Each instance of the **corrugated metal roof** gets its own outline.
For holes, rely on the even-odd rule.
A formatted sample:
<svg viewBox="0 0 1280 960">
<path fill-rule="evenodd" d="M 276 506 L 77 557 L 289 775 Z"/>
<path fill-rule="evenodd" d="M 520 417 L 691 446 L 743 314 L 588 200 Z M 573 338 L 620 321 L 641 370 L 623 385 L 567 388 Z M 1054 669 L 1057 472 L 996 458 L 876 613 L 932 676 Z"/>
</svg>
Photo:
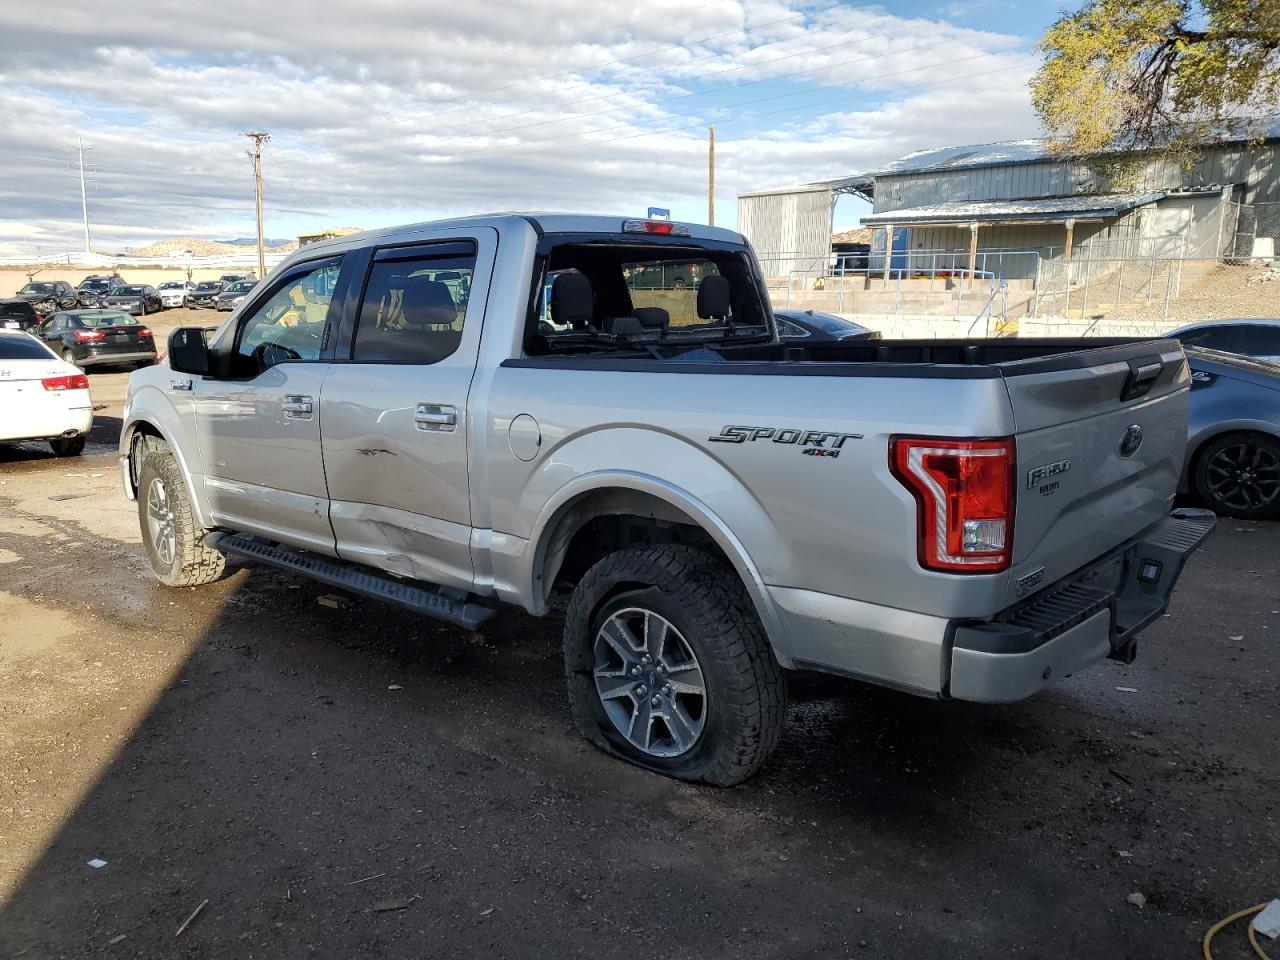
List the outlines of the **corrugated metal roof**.
<svg viewBox="0 0 1280 960">
<path fill-rule="evenodd" d="M 1024 139 L 973 145 L 964 145 L 929 148 L 911 153 L 872 172 L 871 176 L 880 177 L 913 173 L 1048 161 L 1059 157 L 1050 150 L 1048 140 L 1041 138 Z M 1280 139 L 1280 116 L 1265 134 L 1265 139 Z M 1233 139 L 1223 142 L 1240 142 Z"/>
<path fill-rule="evenodd" d="M 901 209 L 861 217 L 864 225 L 884 224 L 903 225 L 922 223 L 1015 222 L 1058 222 L 1070 219 L 1081 220 L 1111 219 L 1127 210 L 1154 202 L 1164 197 L 1164 192 L 1139 194 L 1099 194 L 1023 200 L 954 201 L 912 208 Z"/>
</svg>

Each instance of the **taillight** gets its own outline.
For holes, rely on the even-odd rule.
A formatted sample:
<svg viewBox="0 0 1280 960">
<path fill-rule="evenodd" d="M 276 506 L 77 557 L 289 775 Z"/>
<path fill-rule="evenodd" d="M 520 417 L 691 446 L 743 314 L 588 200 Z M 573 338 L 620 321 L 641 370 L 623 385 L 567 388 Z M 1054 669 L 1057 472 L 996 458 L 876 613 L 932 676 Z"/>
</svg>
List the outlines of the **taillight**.
<svg viewBox="0 0 1280 960">
<path fill-rule="evenodd" d="M 103 339 L 105 336 L 104 332 L 100 330 L 75 330 L 74 335 L 75 339 L 82 342 L 87 341 L 94 341 Z"/>
<path fill-rule="evenodd" d="M 136 331 L 139 337 L 151 337 L 152 335 L 151 331 L 147 327 L 142 327 Z"/>
<path fill-rule="evenodd" d="M 924 568 L 952 572 L 986 573 L 1007 569 L 1011 560 L 1015 494 L 1014 490 L 1015 458 L 1013 439 L 971 440 L 895 437 L 890 442 L 890 461 L 893 474 L 912 491 L 918 503 L 918 560 Z"/>
<path fill-rule="evenodd" d="M 83 374 L 76 374 L 66 376 L 47 378 L 42 379 L 42 384 L 47 391 L 59 391 L 85 389 L 89 388 L 87 376 Z"/>
</svg>

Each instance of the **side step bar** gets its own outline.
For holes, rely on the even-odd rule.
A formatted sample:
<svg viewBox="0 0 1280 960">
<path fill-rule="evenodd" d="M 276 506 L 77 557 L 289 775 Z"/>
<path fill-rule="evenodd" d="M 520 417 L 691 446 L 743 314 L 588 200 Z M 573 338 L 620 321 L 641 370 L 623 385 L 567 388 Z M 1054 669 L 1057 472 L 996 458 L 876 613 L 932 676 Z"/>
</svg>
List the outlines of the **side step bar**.
<svg viewBox="0 0 1280 960">
<path fill-rule="evenodd" d="M 419 582 L 399 579 L 359 565 L 243 535 L 215 531 L 205 535 L 205 543 L 221 551 L 297 573 L 326 584 L 387 602 L 473 630 L 496 613 L 494 609 L 453 597 L 444 592 L 445 588 L 433 587 Z"/>
</svg>

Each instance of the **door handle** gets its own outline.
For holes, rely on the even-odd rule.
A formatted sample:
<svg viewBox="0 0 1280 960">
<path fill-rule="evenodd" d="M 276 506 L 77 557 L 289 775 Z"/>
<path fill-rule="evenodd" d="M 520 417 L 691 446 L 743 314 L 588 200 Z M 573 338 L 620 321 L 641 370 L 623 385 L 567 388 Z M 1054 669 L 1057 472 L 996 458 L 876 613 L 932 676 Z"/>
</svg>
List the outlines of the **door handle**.
<svg viewBox="0 0 1280 960">
<path fill-rule="evenodd" d="M 427 403 L 419 403 L 416 407 L 414 421 L 418 430 L 448 432 L 455 430 L 457 423 L 457 414 L 455 406 Z"/>
<path fill-rule="evenodd" d="M 290 395 L 283 398 L 281 402 L 282 409 L 288 418 L 299 419 L 310 419 L 313 413 L 313 402 L 311 397 Z"/>
</svg>

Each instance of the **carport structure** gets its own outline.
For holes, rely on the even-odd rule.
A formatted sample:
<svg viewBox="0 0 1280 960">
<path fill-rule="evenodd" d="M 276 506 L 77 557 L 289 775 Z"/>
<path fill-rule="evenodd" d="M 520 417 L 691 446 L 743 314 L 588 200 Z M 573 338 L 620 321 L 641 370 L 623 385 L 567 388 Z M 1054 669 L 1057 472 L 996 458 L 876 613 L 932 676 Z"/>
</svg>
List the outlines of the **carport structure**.
<svg viewBox="0 0 1280 960">
<path fill-rule="evenodd" d="M 1125 213 L 1157 202 L 1167 195 L 1162 192 L 1151 193 L 1115 193 L 1031 199 L 1000 199 L 944 202 L 925 206 L 897 209 L 861 218 L 864 225 L 884 228 L 886 237 L 892 237 L 894 229 L 898 227 L 968 229 L 968 277 L 970 283 L 977 269 L 980 229 L 1007 226 L 1043 227 L 1060 225 L 1063 229 L 1063 259 L 1070 261 L 1076 224 L 1113 224 Z M 889 280 L 893 259 L 892 255 L 884 257 L 884 279 Z"/>
</svg>

